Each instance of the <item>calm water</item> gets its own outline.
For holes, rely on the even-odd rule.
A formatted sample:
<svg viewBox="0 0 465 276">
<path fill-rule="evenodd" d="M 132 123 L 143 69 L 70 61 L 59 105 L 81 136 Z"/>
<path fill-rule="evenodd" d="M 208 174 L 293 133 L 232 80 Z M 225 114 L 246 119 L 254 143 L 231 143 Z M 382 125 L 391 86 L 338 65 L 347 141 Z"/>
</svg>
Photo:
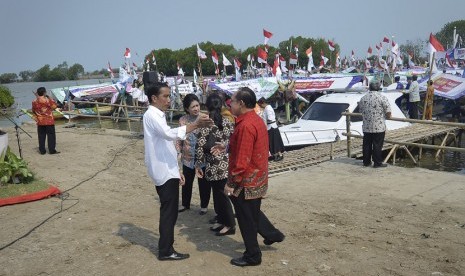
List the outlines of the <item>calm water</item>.
<svg viewBox="0 0 465 276">
<path fill-rule="evenodd" d="M 38 87 L 43 86 L 48 89 L 87 84 L 97 84 L 101 82 L 111 81 L 108 79 L 103 80 L 91 79 L 89 80 L 50 82 L 39 83 L 41 82 L 18 83 L 8 84 L 6 86 L 10 88 L 18 106 L 18 110 L 22 108 L 31 108 L 31 103 L 34 98 L 32 91 L 35 91 Z M 441 156 L 440 161 L 435 160 L 435 151 L 431 150 L 423 150 L 423 157 L 419 164 L 420 167 L 441 171 L 447 171 L 454 172 L 465 175 L 465 153 L 451 152 L 447 152 Z M 108 128 L 124 130 L 129 130 L 135 132 L 141 132 L 141 122 L 121 122 L 117 123 L 111 120 L 105 120 L 101 122 L 103 128 Z M 98 120 L 88 119 L 73 121 L 77 127 L 94 128 L 100 128 Z M 19 113 L 11 118 L 19 124 L 28 121 L 33 121 L 27 115 L 17 116 Z M 407 158 L 400 161 L 396 161 L 396 166 L 408 167 L 416 166 Z M 0 128 L 6 128 L 15 126 L 7 119 L 0 116 Z M 57 121 L 57 125 L 64 124 L 68 122 L 65 120 Z M 465 147 L 465 137 L 463 137 L 461 147 Z"/>
</svg>

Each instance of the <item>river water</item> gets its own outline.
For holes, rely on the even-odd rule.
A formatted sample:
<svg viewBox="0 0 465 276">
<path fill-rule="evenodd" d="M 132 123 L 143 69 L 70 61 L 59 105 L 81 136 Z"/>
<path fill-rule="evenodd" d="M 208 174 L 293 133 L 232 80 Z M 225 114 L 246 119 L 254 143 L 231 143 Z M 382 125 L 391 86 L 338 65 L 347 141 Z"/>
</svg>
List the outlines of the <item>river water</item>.
<svg viewBox="0 0 465 276">
<path fill-rule="evenodd" d="M 22 108 L 31 108 L 31 103 L 34 98 L 32 91 L 36 91 L 37 88 L 43 86 L 47 89 L 58 88 L 78 85 L 93 84 L 110 81 L 110 79 L 99 80 L 97 79 L 91 79 L 87 80 L 71 81 L 49 82 L 31 82 L 6 84 L 10 89 L 18 106 L 18 111 Z M 437 161 L 435 158 L 435 150 L 423 150 L 422 160 L 419 162 L 419 166 L 433 170 L 454 172 L 465 175 L 465 153 L 453 152 L 447 151 Z M 139 132 L 141 131 L 141 122 L 116 122 L 112 120 L 103 120 L 101 127 Z M 98 120 L 90 119 L 72 121 L 77 127 L 92 128 L 100 128 Z M 20 111 L 10 117 L 10 118 L 20 125 L 24 122 L 33 121 L 26 115 L 20 115 Z M 410 167 L 415 166 L 411 160 L 406 158 L 395 162 L 397 166 Z M 5 128 L 15 126 L 8 119 L 2 116 L 0 119 L 0 128 Z M 55 123 L 59 125 L 67 123 L 67 120 L 60 120 Z M 465 148 L 465 137 L 463 137 L 460 147 Z"/>
</svg>

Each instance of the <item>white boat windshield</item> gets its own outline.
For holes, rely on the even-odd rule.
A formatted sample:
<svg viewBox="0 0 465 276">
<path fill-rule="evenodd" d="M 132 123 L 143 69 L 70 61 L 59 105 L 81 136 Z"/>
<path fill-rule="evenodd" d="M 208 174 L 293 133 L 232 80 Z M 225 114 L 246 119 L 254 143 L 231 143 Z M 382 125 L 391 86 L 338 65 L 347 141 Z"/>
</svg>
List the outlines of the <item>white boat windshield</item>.
<svg viewBox="0 0 465 276">
<path fill-rule="evenodd" d="M 345 103 L 334 103 L 314 102 L 301 118 L 301 119 L 306 120 L 323 121 L 332 122 L 336 122 L 342 117 L 341 113 L 348 109 L 349 104 Z"/>
</svg>

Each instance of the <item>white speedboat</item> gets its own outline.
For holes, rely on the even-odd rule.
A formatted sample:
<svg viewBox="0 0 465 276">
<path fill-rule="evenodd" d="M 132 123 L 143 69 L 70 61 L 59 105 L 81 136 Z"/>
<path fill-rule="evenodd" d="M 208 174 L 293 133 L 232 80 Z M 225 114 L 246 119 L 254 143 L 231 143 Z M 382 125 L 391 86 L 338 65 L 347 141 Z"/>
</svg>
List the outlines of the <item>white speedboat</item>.
<svg viewBox="0 0 465 276">
<path fill-rule="evenodd" d="M 283 126 L 279 128 L 283 142 L 286 147 L 299 146 L 324 143 L 335 141 L 338 136 L 341 141 L 348 138 L 341 133 L 346 132 L 346 116 L 340 114 L 347 110 L 353 113 L 359 113 L 358 102 L 368 92 L 346 92 L 344 93 L 334 93 L 321 96 L 309 107 L 301 118 L 295 123 Z M 403 94 L 399 92 L 379 92 L 387 97 L 391 106 L 392 117 L 401 118 L 405 118 L 405 116 L 395 103 L 395 100 Z M 351 118 L 351 133 L 356 134 L 363 135 L 362 128 L 362 117 L 355 116 Z M 392 130 L 409 126 L 410 123 L 386 120 L 386 124 L 387 130 Z"/>
</svg>

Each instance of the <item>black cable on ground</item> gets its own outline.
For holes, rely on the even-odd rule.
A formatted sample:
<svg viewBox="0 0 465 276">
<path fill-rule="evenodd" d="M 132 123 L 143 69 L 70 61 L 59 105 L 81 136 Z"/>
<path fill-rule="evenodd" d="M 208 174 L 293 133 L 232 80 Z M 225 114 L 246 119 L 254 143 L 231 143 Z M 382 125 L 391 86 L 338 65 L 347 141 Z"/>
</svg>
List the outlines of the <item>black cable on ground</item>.
<svg viewBox="0 0 465 276">
<path fill-rule="evenodd" d="M 94 174 L 88 178 L 78 183 L 72 187 L 64 191 L 58 196 L 61 200 L 60 205 L 60 210 L 54 213 L 38 224 L 31 229 L 26 233 L 20 237 L 3 246 L 0 247 L 0 251 L 4 250 L 17 242 L 25 238 L 41 226 L 48 222 L 52 218 L 61 213 L 68 210 L 73 207 L 79 203 L 79 199 L 69 198 L 70 194 L 68 192 L 78 187 L 84 183 L 94 178 L 99 174 L 111 168 L 111 166 L 115 160 L 117 156 L 124 152 L 128 147 L 135 144 L 137 141 L 136 139 L 135 141 L 128 143 L 115 153 L 113 157 L 104 169 L 98 171 Z M 63 203 L 67 200 L 72 200 L 77 202 L 63 210 Z"/>
</svg>

